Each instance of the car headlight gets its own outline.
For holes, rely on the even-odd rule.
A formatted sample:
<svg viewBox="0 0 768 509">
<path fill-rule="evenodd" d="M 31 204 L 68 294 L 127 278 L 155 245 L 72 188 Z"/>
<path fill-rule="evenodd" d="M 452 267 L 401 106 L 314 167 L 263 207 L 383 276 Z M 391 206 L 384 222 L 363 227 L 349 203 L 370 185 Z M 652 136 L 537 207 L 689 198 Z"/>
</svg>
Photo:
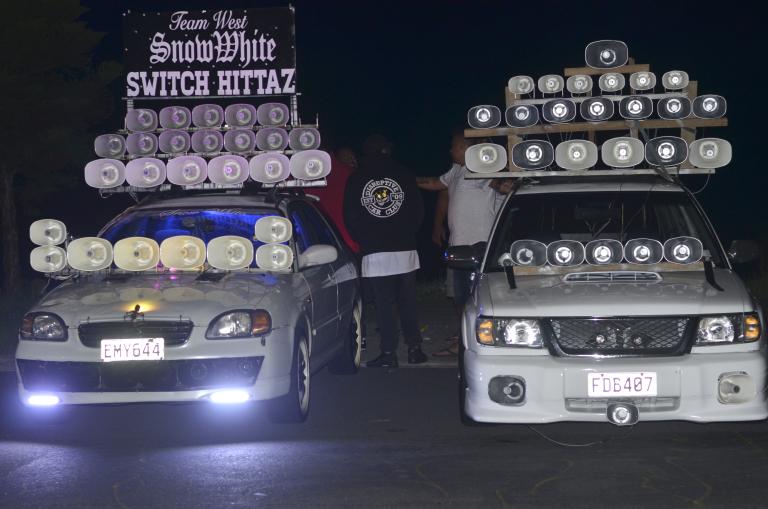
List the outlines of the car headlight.
<svg viewBox="0 0 768 509">
<path fill-rule="evenodd" d="M 543 348 L 543 342 L 541 328 L 538 320 L 528 319 L 502 318 L 481 318 L 477 320 L 476 329 L 476 339 L 481 344 L 492 346 L 500 346 L 538 348 Z"/>
<path fill-rule="evenodd" d="M 697 337 L 696 344 L 700 345 L 730 343 L 751 342 L 758 340 L 761 335 L 761 326 L 759 318 L 755 312 L 743 315 L 729 315 L 705 317 L 700 318 L 697 329 Z"/>
<path fill-rule="evenodd" d="M 26 314 L 23 318 L 21 327 L 19 333 L 20 339 L 29 340 L 66 341 L 68 336 L 66 326 L 62 319 L 54 314 L 50 313 L 37 312 Z"/>
<path fill-rule="evenodd" d="M 211 339 L 222 339 L 251 337 L 264 335 L 270 332 L 271 328 L 271 316 L 266 310 L 238 310 L 228 312 L 220 315 L 211 322 L 206 333 L 206 338 Z"/>
</svg>

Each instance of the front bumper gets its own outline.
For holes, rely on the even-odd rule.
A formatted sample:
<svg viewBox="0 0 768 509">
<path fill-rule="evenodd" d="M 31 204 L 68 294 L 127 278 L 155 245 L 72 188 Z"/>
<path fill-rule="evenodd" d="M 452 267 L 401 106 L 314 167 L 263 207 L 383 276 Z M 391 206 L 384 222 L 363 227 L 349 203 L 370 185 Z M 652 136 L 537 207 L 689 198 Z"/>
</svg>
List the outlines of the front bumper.
<svg viewBox="0 0 768 509">
<path fill-rule="evenodd" d="M 639 421 L 681 420 L 703 422 L 763 420 L 768 417 L 768 403 L 766 399 L 766 356 L 765 351 L 695 354 L 673 357 L 595 359 L 591 358 L 562 358 L 545 355 L 540 356 L 482 355 L 468 349 L 464 355 L 464 367 L 467 386 L 465 412 L 476 421 L 502 423 L 546 423 L 564 421 L 607 422 L 606 410 L 608 403 L 616 400 L 588 398 L 588 378 L 589 372 L 656 372 L 658 377 L 658 395 L 653 398 L 617 398 L 617 400 L 633 403 L 639 407 Z M 744 372 L 751 376 L 757 389 L 752 399 L 744 403 L 726 404 L 718 402 L 718 379 L 722 373 Z M 526 393 L 524 402 L 516 406 L 507 406 L 494 402 L 489 395 L 489 381 L 497 376 L 517 376 L 525 381 Z"/>
</svg>

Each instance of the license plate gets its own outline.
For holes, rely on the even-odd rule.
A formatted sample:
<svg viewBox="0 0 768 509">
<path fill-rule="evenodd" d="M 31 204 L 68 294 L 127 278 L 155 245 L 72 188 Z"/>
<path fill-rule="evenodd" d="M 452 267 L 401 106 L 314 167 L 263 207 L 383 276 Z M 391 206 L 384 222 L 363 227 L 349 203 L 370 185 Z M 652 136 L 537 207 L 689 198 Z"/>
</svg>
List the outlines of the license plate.
<svg viewBox="0 0 768 509">
<path fill-rule="evenodd" d="M 657 372 L 626 372 L 622 373 L 588 373 L 588 397 L 613 397 L 628 396 L 632 397 L 649 396 L 657 396 Z"/>
<path fill-rule="evenodd" d="M 101 360 L 104 362 L 111 362 L 145 360 L 162 360 L 164 357 L 164 338 L 136 338 L 134 339 L 103 339 L 100 344 L 101 354 Z"/>
</svg>

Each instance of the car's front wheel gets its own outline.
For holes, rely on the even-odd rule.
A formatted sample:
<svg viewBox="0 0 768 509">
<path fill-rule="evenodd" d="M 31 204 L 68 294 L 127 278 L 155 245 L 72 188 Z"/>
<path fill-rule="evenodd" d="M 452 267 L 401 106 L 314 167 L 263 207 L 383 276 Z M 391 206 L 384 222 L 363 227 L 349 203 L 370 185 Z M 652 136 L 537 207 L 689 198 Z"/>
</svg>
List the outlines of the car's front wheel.
<svg viewBox="0 0 768 509">
<path fill-rule="evenodd" d="M 303 333 L 296 336 L 290 377 L 291 379 L 289 391 L 286 395 L 269 402 L 269 418 L 275 422 L 304 422 L 308 416 L 310 404 L 310 385 L 311 375 L 309 349 L 307 337 Z"/>
<path fill-rule="evenodd" d="M 354 374 L 358 372 L 361 362 L 362 340 L 362 303 L 359 299 L 355 305 L 348 329 L 344 335 L 342 349 L 330 364 L 328 369 L 335 374 Z"/>
</svg>

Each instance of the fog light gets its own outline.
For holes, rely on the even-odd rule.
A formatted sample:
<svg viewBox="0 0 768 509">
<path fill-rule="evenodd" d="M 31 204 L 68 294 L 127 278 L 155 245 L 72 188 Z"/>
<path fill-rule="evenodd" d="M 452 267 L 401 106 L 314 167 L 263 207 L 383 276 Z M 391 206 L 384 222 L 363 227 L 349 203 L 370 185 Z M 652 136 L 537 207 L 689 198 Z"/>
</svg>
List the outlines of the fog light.
<svg viewBox="0 0 768 509">
<path fill-rule="evenodd" d="M 495 402 L 504 405 L 519 405 L 524 403 L 526 390 L 525 382 L 522 378 L 515 376 L 497 376 L 490 380 L 488 389 L 490 398 Z"/>
<path fill-rule="evenodd" d="M 718 380 L 718 401 L 723 404 L 735 404 L 748 402 L 753 399 L 756 393 L 756 388 L 753 378 L 745 372 L 722 373 Z"/>
<path fill-rule="evenodd" d="M 209 396 L 211 402 L 219 404 L 234 404 L 243 403 L 249 400 L 250 396 L 247 391 L 240 389 L 231 389 L 227 390 L 222 390 L 211 393 Z"/>
<path fill-rule="evenodd" d="M 639 418 L 639 414 L 636 406 L 629 403 L 615 403 L 608 405 L 607 411 L 607 417 L 610 422 L 618 426 L 630 426 L 636 424 Z"/>
<path fill-rule="evenodd" d="M 49 394 L 33 394 L 28 397 L 27 400 L 28 405 L 33 406 L 54 406 L 60 403 L 60 399 L 58 396 Z"/>
</svg>

